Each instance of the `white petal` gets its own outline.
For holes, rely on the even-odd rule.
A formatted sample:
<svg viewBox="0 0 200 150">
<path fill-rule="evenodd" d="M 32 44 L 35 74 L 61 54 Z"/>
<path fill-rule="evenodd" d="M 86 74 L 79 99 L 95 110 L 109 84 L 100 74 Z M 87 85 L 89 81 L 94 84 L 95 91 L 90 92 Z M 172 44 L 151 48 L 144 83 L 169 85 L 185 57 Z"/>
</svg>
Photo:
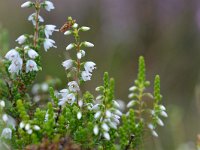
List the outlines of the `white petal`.
<svg viewBox="0 0 200 150">
<path fill-rule="evenodd" d="M 23 8 L 30 7 L 32 3 L 31 1 L 28 1 L 24 3 L 20 6 Z"/>
<path fill-rule="evenodd" d="M 83 113 L 79 112 L 77 114 L 77 118 L 79 121 L 82 117 L 82 114 Z"/>
<path fill-rule="evenodd" d="M 104 131 L 103 135 L 106 140 L 110 140 L 110 136 L 109 133 L 105 132 Z"/>
<path fill-rule="evenodd" d="M 94 44 L 86 41 L 85 43 L 84 41 L 84 46 L 87 47 L 94 47 Z"/>
<path fill-rule="evenodd" d="M 98 135 L 99 131 L 98 125 L 95 125 L 93 129 L 94 134 L 97 135 Z"/>
<path fill-rule="evenodd" d="M 66 50 L 72 50 L 70 49 L 74 48 L 74 44 L 70 43 L 72 44 L 69 44 L 66 48 Z"/>
</svg>

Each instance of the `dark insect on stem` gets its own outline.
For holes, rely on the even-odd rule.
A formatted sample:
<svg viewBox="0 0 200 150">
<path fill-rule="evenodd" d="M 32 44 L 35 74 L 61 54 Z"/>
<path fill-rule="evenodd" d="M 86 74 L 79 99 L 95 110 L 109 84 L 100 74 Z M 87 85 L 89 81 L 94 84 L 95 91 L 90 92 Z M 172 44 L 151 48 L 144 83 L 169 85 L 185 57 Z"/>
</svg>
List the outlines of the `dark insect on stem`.
<svg viewBox="0 0 200 150">
<path fill-rule="evenodd" d="M 133 141 L 135 136 L 132 134 L 130 137 L 129 143 L 128 144 L 125 148 L 125 150 L 129 150 L 130 147 L 132 142 Z"/>
<path fill-rule="evenodd" d="M 71 28 L 74 24 L 76 21 L 77 20 L 71 20 L 67 21 L 60 29 L 60 32 L 65 32 L 70 29 L 71 29 Z"/>
</svg>

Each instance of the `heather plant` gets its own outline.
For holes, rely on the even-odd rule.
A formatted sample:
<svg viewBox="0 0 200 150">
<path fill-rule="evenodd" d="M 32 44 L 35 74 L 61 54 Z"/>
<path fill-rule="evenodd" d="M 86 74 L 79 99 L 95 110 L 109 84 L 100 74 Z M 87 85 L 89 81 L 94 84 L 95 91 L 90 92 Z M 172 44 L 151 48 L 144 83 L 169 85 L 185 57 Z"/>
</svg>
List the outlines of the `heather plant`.
<svg viewBox="0 0 200 150">
<path fill-rule="evenodd" d="M 50 48 L 56 48 L 55 43 L 50 37 L 54 31 L 58 31 L 55 25 L 42 25 L 44 19 L 39 15 L 42 9 L 49 11 L 55 8 L 51 1 L 44 0 L 44 1 L 37 0 L 34 2 L 28 1 L 21 5 L 22 8 L 33 8 L 35 12 L 28 17 L 28 20 L 32 22 L 34 31 L 33 34 L 23 34 L 16 40 L 19 46 L 7 52 L 5 58 L 1 58 L 0 83 L 1 88 L 0 91 L 0 124 L 1 139 L 2 145 L 5 149 L 13 148 L 14 149 L 47 149 L 47 147 L 51 149 L 105 149 L 107 150 L 122 149 L 126 150 L 131 149 L 140 149 L 144 140 L 144 134 L 149 130 L 153 136 L 158 137 L 156 130 L 158 125 L 163 126 L 164 124 L 160 116 L 167 117 L 166 109 L 162 104 L 162 97 L 160 93 L 160 76 L 156 75 L 154 83 L 154 91 L 151 93 L 146 91 L 150 84 L 146 77 L 145 59 L 141 56 L 139 62 L 138 76 L 134 83 L 134 86 L 130 87 L 130 93 L 128 96 L 130 100 L 127 105 L 127 111 L 123 112 L 120 104 L 115 97 L 115 82 L 113 78 L 110 78 L 107 72 L 104 73 L 103 84 L 96 87 L 97 96 L 88 91 L 83 92 L 82 88 L 84 84 L 91 80 L 93 72 L 97 68 L 95 63 L 87 58 L 86 55 L 94 45 L 90 42 L 83 40 L 80 36 L 91 29 L 86 26 L 80 26 L 72 17 L 68 17 L 67 21 L 60 30 L 64 35 L 73 37 L 74 41 L 70 43 L 66 44 L 66 50 L 71 54 L 69 59 L 63 61 L 62 65 L 66 72 L 66 81 L 66 86 L 62 89 L 58 90 L 61 81 L 58 79 L 49 79 L 40 84 L 38 83 L 33 84 L 37 75 L 38 71 L 42 71 L 41 56 L 42 46 L 46 52 Z"/>
</svg>

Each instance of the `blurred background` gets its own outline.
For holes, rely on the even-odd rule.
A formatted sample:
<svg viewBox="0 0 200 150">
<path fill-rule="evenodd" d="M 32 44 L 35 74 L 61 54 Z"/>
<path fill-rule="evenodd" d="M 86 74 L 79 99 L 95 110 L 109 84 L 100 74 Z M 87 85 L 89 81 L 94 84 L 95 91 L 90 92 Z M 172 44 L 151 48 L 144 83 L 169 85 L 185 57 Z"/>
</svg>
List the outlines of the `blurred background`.
<svg viewBox="0 0 200 150">
<path fill-rule="evenodd" d="M 137 73 L 137 62 L 140 55 L 145 57 L 147 69 L 147 79 L 153 81 L 154 76 L 158 73 L 161 77 L 161 90 L 163 97 L 163 103 L 167 106 L 169 118 L 164 120 L 166 126 L 157 130 L 161 138 L 155 139 L 150 136 L 145 137 L 144 148 L 150 150 L 191 150 L 195 149 L 197 135 L 200 131 L 200 56 L 200 0 L 96 0 L 55 0 L 54 3 L 57 9 L 50 13 L 42 10 L 41 14 L 45 19 L 45 24 L 56 24 L 59 29 L 70 15 L 75 18 L 80 25 L 90 26 L 93 30 L 82 34 L 82 39 L 95 43 L 95 47 L 86 51 L 87 55 L 86 59 L 93 61 L 97 64 L 98 69 L 94 73 L 92 81 L 86 83 L 84 90 L 90 90 L 96 95 L 94 88 L 102 83 L 103 72 L 107 70 L 116 81 L 116 98 L 127 102 L 128 88 L 132 85 Z M 9 31 L 9 44 L 11 49 L 17 46 L 15 39 L 22 34 L 27 33 L 32 33 L 33 31 L 31 23 L 27 21 L 27 17 L 33 12 L 29 9 L 21 9 L 20 6 L 26 0 L 0 0 L 0 24 Z M 43 60 L 43 71 L 38 74 L 37 82 L 43 82 L 47 76 L 58 77 L 63 81 L 63 88 L 66 84 L 66 77 L 65 72 L 61 64 L 68 55 L 64 48 L 73 40 L 60 33 L 55 33 L 53 38 L 58 45 L 58 49 L 50 49 L 48 53 L 41 51 Z"/>
</svg>

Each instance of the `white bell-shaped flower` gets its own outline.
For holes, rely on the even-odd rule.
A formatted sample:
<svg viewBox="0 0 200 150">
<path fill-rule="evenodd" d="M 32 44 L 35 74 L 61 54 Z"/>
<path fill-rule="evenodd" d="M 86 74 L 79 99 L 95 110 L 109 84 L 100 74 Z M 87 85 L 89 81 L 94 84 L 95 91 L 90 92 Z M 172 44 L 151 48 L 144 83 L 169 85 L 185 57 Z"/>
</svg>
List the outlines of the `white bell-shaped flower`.
<svg viewBox="0 0 200 150">
<path fill-rule="evenodd" d="M 45 39 L 44 43 L 43 43 L 45 51 L 46 51 L 52 47 L 57 48 L 54 44 L 55 44 L 55 41 L 51 39 Z"/>
<path fill-rule="evenodd" d="M 44 3 L 45 5 L 45 9 L 48 11 L 52 11 L 50 10 L 55 9 L 54 4 L 50 1 L 45 1 Z"/>
<path fill-rule="evenodd" d="M 62 63 L 62 65 L 65 69 L 66 70 L 70 69 L 73 65 L 73 60 L 70 59 L 65 61 Z"/>
<path fill-rule="evenodd" d="M 1 100 L 0 103 L 0 107 L 3 108 L 5 107 L 5 101 Z"/>
<path fill-rule="evenodd" d="M 44 30 L 46 37 L 46 38 L 50 38 L 48 37 L 52 35 L 54 31 L 58 31 L 58 28 L 57 30 L 55 25 L 45 25 L 45 29 Z"/>
<path fill-rule="evenodd" d="M 85 41 L 84 44 L 85 47 L 94 47 L 94 44 L 90 42 Z"/>
<path fill-rule="evenodd" d="M 12 137 L 12 130 L 9 128 L 4 128 L 2 132 L 1 137 L 5 138 L 6 139 L 11 139 Z"/>
<path fill-rule="evenodd" d="M 33 59 L 34 59 L 39 56 L 37 52 L 35 50 L 31 49 L 29 50 L 28 51 L 28 56 Z"/>
<path fill-rule="evenodd" d="M 8 70 L 10 73 L 14 73 L 18 74 L 21 69 L 22 69 L 23 61 L 23 60 L 19 57 L 14 60 L 12 62 L 8 69 Z"/>
<path fill-rule="evenodd" d="M 98 135 L 99 131 L 98 125 L 95 125 L 93 129 L 94 134 L 97 135 Z"/>
<path fill-rule="evenodd" d="M 19 36 L 16 40 L 16 42 L 20 43 L 18 44 L 24 44 L 22 43 L 26 42 L 27 37 L 24 35 Z"/>
<path fill-rule="evenodd" d="M 26 73 L 34 71 L 38 71 L 38 68 L 36 62 L 32 60 L 28 60 L 26 64 Z"/>
<path fill-rule="evenodd" d="M 87 61 L 84 65 L 85 71 L 90 72 L 90 73 L 93 72 L 94 69 L 96 69 L 95 65 L 96 65 L 94 62 L 90 61 L 88 63 Z"/>
<path fill-rule="evenodd" d="M 31 6 L 32 4 L 32 2 L 30 1 L 28 1 L 24 3 L 21 5 L 21 8 L 27 8 Z"/>
<path fill-rule="evenodd" d="M 36 13 L 31 14 L 28 18 L 28 21 L 31 21 L 34 26 L 36 25 Z M 39 22 L 44 22 L 44 20 L 39 14 L 38 19 Z"/>
<path fill-rule="evenodd" d="M 11 49 L 10 52 L 9 50 L 5 56 L 5 58 L 9 60 L 10 61 L 17 59 L 17 58 L 21 56 L 19 54 L 15 49 Z"/>
<path fill-rule="evenodd" d="M 77 114 L 77 118 L 79 121 L 82 117 L 82 114 L 83 113 L 79 112 Z"/>
<path fill-rule="evenodd" d="M 75 92 L 79 91 L 80 89 L 78 83 L 76 81 L 72 81 L 68 83 L 69 89 L 70 91 Z"/>
<path fill-rule="evenodd" d="M 91 78 L 92 74 L 86 71 L 83 71 L 81 74 L 83 81 L 87 81 L 91 80 Z"/>
<path fill-rule="evenodd" d="M 109 133 L 105 132 L 104 131 L 103 135 L 106 140 L 110 140 L 110 136 Z"/>
</svg>

